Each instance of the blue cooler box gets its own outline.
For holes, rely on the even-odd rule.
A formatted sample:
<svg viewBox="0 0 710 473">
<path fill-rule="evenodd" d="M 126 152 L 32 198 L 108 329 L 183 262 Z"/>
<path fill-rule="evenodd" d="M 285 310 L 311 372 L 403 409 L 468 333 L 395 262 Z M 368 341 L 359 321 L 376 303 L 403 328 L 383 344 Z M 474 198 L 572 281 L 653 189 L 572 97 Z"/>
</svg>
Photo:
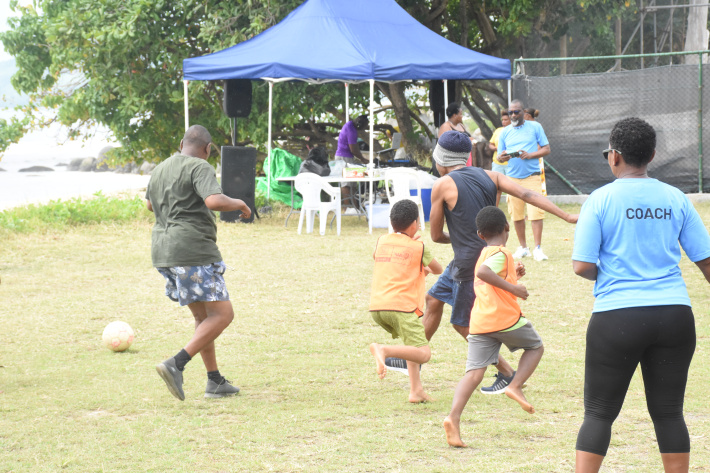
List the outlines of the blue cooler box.
<svg viewBox="0 0 710 473">
<path fill-rule="evenodd" d="M 430 217 L 431 203 L 431 188 L 427 189 L 421 189 L 421 195 L 423 206 L 425 221 L 428 222 Z M 410 195 L 416 196 L 418 190 L 414 189 L 410 189 Z"/>
<path fill-rule="evenodd" d="M 389 224 L 390 204 L 373 204 L 372 225 L 373 228 L 389 228 Z M 365 204 L 365 208 L 369 216 L 369 204 Z"/>
</svg>

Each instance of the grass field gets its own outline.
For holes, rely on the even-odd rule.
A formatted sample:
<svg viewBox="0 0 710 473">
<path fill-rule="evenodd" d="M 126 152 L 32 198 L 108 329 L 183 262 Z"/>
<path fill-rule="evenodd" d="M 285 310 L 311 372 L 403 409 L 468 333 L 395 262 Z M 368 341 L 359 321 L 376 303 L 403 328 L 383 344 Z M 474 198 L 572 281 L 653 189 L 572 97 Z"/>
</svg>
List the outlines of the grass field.
<svg viewBox="0 0 710 473">
<path fill-rule="evenodd" d="M 185 370 L 186 401 L 173 399 L 153 367 L 176 352 L 188 341 L 194 325 L 188 311 L 164 297 L 163 279 L 150 265 L 150 221 L 144 216 L 126 222 L 83 225 L 25 233 L 4 232 L 0 244 L 0 472 L 197 472 L 269 471 L 280 472 L 573 472 L 575 438 L 583 416 L 583 364 L 586 326 L 592 309 L 592 283 L 573 275 L 570 262 L 575 227 L 550 216 L 545 224 L 544 243 L 549 262 L 526 260 L 527 276 L 523 280 L 531 295 L 521 306 L 544 340 L 546 351 L 539 368 L 528 383 L 526 394 L 538 412 L 531 416 L 505 396 L 473 395 L 462 419 L 462 437 L 471 447 L 457 450 L 446 445 L 442 424 L 465 364 L 466 342 L 444 321 L 432 341 L 432 360 L 422 368 L 422 381 L 435 402 L 409 405 L 407 377 L 393 372 L 378 380 L 368 346 L 371 342 L 393 343 L 367 312 L 374 244 L 385 229 L 368 234 L 365 219 L 344 218 L 342 235 L 298 235 L 294 218 L 285 229 L 281 212 L 252 224 L 219 224 L 219 244 L 226 263 L 233 269 L 225 275 L 237 317 L 216 343 L 221 372 L 243 390 L 236 398 L 204 400 L 205 373 L 199 356 Z M 692 442 L 691 467 L 692 472 L 710 472 L 710 407 L 707 394 L 710 375 L 710 290 L 698 269 L 684 257 L 681 264 L 693 303 L 699 337 L 684 408 Z M 603 472 L 659 472 L 662 468 L 639 376 L 635 376 L 614 432 Z M 138 336 L 129 352 L 114 354 L 101 345 L 101 332 L 111 320 L 127 321 Z M 453 257 L 450 246 L 432 244 L 427 233 L 422 240 L 432 245 L 434 256 L 445 265 Z M 703 220 L 710 223 L 710 204 L 699 204 Z M 489 384 L 495 371 L 491 368 L 483 382 Z M 502 352 L 515 365 L 519 356 Z"/>
</svg>

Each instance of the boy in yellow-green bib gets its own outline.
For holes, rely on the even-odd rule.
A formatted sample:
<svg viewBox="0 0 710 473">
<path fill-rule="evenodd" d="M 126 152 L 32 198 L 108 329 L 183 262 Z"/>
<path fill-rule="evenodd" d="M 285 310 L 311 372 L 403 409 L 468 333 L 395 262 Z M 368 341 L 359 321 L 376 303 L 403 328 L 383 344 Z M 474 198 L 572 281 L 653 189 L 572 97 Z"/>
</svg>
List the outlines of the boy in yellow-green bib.
<svg viewBox="0 0 710 473">
<path fill-rule="evenodd" d="M 419 227 L 419 208 L 412 200 L 400 200 L 391 207 L 390 220 L 394 233 L 381 236 L 378 240 L 374 255 L 374 269 L 369 309 L 374 320 L 395 338 L 402 337 L 404 345 L 383 345 L 375 343 L 370 344 L 370 350 L 375 358 L 377 372 L 380 378 L 384 378 L 387 371 L 385 364 L 385 357 L 395 357 L 407 360 L 407 366 L 410 382 L 409 402 L 417 403 L 431 400 L 423 389 L 420 378 L 420 365 L 429 361 L 431 353 L 421 320 L 423 314 L 425 290 L 425 276 L 430 273 L 441 274 L 443 269 L 420 240 L 415 235 Z"/>
<path fill-rule="evenodd" d="M 535 370 L 544 352 L 542 340 L 532 325 L 522 314 L 517 298 L 527 299 L 528 293 L 525 287 L 516 281 L 526 273 L 522 262 L 515 263 L 511 252 L 505 247 L 510 229 L 503 212 L 495 206 L 483 207 L 475 219 L 479 236 L 488 244 L 482 251 L 475 268 L 474 290 L 476 297 L 470 320 L 469 350 L 466 365 L 466 373 L 455 390 L 451 412 L 444 422 L 447 441 L 451 446 L 466 447 L 460 436 L 460 417 L 470 397 L 482 380 L 488 365 L 497 363 L 500 347 L 504 343 L 510 351 L 524 349 L 512 381 L 505 389 L 505 395 L 519 403 L 524 410 L 532 414 L 534 409 L 524 396 L 522 386 Z"/>
</svg>

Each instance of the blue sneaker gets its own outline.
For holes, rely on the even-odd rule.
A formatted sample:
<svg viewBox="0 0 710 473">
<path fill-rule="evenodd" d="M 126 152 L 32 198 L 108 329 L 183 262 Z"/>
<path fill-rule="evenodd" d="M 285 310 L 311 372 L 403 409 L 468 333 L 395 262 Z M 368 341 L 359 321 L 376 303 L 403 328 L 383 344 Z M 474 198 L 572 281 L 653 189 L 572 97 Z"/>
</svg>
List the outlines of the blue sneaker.
<svg viewBox="0 0 710 473">
<path fill-rule="evenodd" d="M 182 401 L 184 401 L 185 397 L 182 387 L 183 383 L 183 372 L 177 369 L 174 358 L 171 358 L 155 366 L 158 373 L 165 382 L 170 392 L 177 398 Z"/>
</svg>

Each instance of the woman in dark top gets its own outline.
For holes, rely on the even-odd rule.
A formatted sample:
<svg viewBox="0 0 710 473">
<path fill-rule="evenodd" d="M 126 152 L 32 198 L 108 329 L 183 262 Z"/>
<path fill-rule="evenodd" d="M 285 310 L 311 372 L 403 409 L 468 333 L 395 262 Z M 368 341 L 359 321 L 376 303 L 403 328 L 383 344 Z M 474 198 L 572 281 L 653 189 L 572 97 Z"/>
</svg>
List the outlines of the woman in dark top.
<svg viewBox="0 0 710 473">
<path fill-rule="evenodd" d="M 449 104 L 446 110 L 446 113 L 448 120 L 440 126 L 438 136 L 440 136 L 445 132 L 453 130 L 464 133 L 470 137 L 470 134 L 463 123 L 463 111 L 459 103 L 454 102 Z"/>
</svg>

